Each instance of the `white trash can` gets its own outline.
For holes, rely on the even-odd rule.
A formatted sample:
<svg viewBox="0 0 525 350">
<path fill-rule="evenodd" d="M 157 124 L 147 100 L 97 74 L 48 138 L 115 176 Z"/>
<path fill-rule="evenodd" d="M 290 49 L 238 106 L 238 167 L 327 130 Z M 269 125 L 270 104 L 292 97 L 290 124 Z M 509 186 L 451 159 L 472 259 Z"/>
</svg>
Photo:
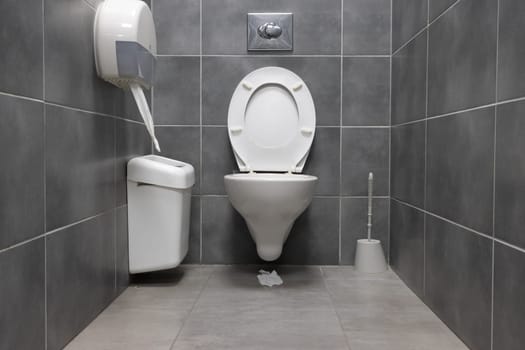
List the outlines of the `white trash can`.
<svg viewBox="0 0 525 350">
<path fill-rule="evenodd" d="M 195 180 L 194 169 L 192 165 L 156 155 L 148 155 L 131 159 L 127 165 L 128 221 L 129 243 L 129 263 L 130 273 L 139 273 L 167 269 L 178 266 L 187 254 L 188 248 L 190 219 L 191 193 Z"/>
</svg>

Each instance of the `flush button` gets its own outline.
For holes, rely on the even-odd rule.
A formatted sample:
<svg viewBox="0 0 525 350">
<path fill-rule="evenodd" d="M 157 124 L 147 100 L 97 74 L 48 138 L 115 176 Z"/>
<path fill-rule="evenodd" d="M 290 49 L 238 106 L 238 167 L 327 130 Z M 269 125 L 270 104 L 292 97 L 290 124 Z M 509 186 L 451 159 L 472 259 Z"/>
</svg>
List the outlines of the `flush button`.
<svg viewBox="0 0 525 350">
<path fill-rule="evenodd" d="M 248 35 L 247 41 L 248 45 L 248 51 L 289 51 L 293 50 L 293 13 L 249 13 L 247 17 Z"/>
</svg>

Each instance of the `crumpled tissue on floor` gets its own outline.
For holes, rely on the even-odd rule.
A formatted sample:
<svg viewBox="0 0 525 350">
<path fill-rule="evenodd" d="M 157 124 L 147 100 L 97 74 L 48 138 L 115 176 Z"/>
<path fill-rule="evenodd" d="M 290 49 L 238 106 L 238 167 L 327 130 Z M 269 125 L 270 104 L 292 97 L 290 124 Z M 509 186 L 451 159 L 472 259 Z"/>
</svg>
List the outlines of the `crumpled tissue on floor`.
<svg viewBox="0 0 525 350">
<path fill-rule="evenodd" d="M 271 287 L 275 285 L 282 285 L 283 281 L 276 271 L 274 269 L 271 273 L 267 271 L 261 269 L 260 271 L 259 269 L 259 274 L 257 277 L 261 285 Z"/>
</svg>

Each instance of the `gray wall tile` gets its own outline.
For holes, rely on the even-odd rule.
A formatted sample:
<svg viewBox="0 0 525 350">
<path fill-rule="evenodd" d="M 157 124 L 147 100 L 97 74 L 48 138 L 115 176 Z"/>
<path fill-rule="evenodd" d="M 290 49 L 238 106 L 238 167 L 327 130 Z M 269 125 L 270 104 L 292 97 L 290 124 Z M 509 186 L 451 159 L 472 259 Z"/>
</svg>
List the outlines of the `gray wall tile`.
<svg viewBox="0 0 525 350">
<path fill-rule="evenodd" d="M 202 132 L 202 194 L 226 195 L 224 184 L 224 175 L 230 174 L 239 171 L 230 142 L 227 129 L 226 127 L 203 127 Z"/>
<path fill-rule="evenodd" d="M 194 168 L 195 172 L 195 184 L 193 188 L 193 193 L 196 194 L 200 193 L 200 127 L 156 127 L 155 131 L 162 151 L 159 153 L 155 151 L 159 155 L 177 160 L 191 164 Z"/>
<path fill-rule="evenodd" d="M 377 55 L 390 53 L 390 32 L 391 4 L 391 0 L 345 0 L 343 3 L 343 53 L 347 55 Z"/>
<path fill-rule="evenodd" d="M 429 21 L 432 21 L 446 10 L 457 1 L 455 0 L 429 0 L 429 17 L 430 15 Z"/>
<path fill-rule="evenodd" d="M 367 195 L 368 181 L 368 176 L 369 172 L 374 172 L 374 195 L 381 196 L 389 196 L 389 129 L 385 128 L 351 128 L 342 130 L 342 194 L 352 196 L 362 196 Z"/>
<path fill-rule="evenodd" d="M 428 121 L 427 188 L 427 209 L 434 213 L 484 233 L 492 234 L 492 217 L 494 142 L 494 107 L 474 111 Z"/>
<path fill-rule="evenodd" d="M 413 124 L 409 124 L 392 128 L 391 133 L 391 193 L 392 197 L 422 208 L 424 207 L 425 175 L 425 145 L 426 141 L 425 126 L 425 121 Z"/>
<path fill-rule="evenodd" d="M 391 199 L 390 218 L 390 264 L 392 268 L 401 278 L 418 296 L 422 297 L 424 292 L 423 279 L 424 281 L 424 216 L 423 212 Z"/>
<path fill-rule="evenodd" d="M 499 5 L 500 21 L 499 19 L 498 76 L 498 99 L 502 100 L 516 98 L 525 96 L 525 68 L 523 64 L 525 57 L 525 48 L 522 44 L 525 40 L 525 23 L 521 20 L 525 15 L 525 2 L 518 0 L 500 0 Z"/>
<path fill-rule="evenodd" d="M 157 125 L 200 125 L 200 57 L 159 57 L 157 61 L 156 76 L 156 81 L 153 94 L 154 98 L 154 120 Z"/>
<path fill-rule="evenodd" d="M 1 1 L 0 6 L 0 40 L 2 44 L 2 55 L 0 55 L 0 91 L 37 98 L 43 98 L 43 58 L 42 54 L 43 40 L 43 32 L 42 27 L 43 17 L 41 0 L 21 0 L 19 1 Z"/>
<path fill-rule="evenodd" d="M 47 229 L 51 230 L 97 214 L 112 208 L 115 202 L 114 190 L 115 160 L 115 120 L 110 118 L 48 105 L 46 109 L 46 201 Z"/>
<path fill-rule="evenodd" d="M 43 103 L 36 102 L 0 95 L 0 155 L 5 163 L 0 174 L 0 249 L 20 242 L 43 233 L 44 229 L 44 128 Z"/>
<path fill-rule="evenodd" d="M 157 34 L 157 50 L 159 54 L 200 54 L 200 1 L 190 0 L 155 0 L 153 11 L 154 20 Z"/>
<path fill-rule="evenodd" d="M 427 1 L 415 0 L 392 0 L 392 45 L 393 51 L 397 50 L 418 32 L 426 26 L 427 22 Z"/>
<path fill-rule="evenodd" d="M 114 212 L 110 212 L 52 234 L 47 239 L 47 298 L 48 340 L 47 349 L 51 350 L 60 349 L 65 345 L 107 306 L 115 296 L 114 273 L 115 261 L 114 253 L 115 231 Z"/>
<path fill-rule="evenodd" d="M 317 128 L 315 134 L 314 140 L 305 166 L 303 170 L 304 174 L 314 175 L 318 177 L 318 182 L 315 190 L 315 194 L 320 195 L 339 195 L 340 189 L 340 128 Z"/>
<path fill-rule="evenodd" d="M 316 109 L 316 120 L 318 126 L 340 126 L 340 58 L 314 57 L 262 57 L 203 57 L 203 107 L 203 124 L 212 125 L 226 125 L 230 100 L 236 87 L 244 76 L 256 69 L 267 66 L 277 66 L 289 69 L 301 77 L 307 85 L 312 95 Z"/>
<path fill-rule="evenodd" d="M 190 224 L 189 243 L 189 247 L 188 252 L 186 257 L 182 263 L 185 264 L 196 264 L 200 263 L 201 239 L 201 203 L 200 205 L 201 200 L 199 196 L 193 196 L 191 200 L 191 219 Z"/>
<path fill-rule="evenodd" d="M 129 261 L 128 238 L 128 210 L 127 205 L 116 209 L 116 245 L 115 250 L 116 254 L 115 258 L 116 262 L 116 287 L 119 294 L 125 290 L 129 284 Z"/>
<path fill-rule="evenodd" d="M 426 75 L 427 53 L 427 32 L 425 31 L 394 55 L 392 57 L 392 125 L 425 118 L 426 114 Z"/>
<path fill-rule="evenodd" d="M 358 239 L 363 239 L 367 237 L 368 201 L 366 198 L 342 198 L 341 205 L 341 264 L 354 265 L 355 259 L 355 252 Z M 373 198 L 373 217 L 372 238 L 381 240 L 382 247 L 386 258 L 388 259 L 389 247 L 389 212 L 390 200 L 385 198 Z"/>
<path fill-rule="evenodd" d="M 374 125 L 379 126 L 384 126 L 389 125 L 390 119 L 390 58 L 373 58 L 353 57 L 353 58 L 343 58 L 343 89 L 342 106 L 343 110 L 342 123 L 348 126 L 363 125 L 370 126 Z"/>
<path fill-rule="evenodd" d="M 495 197 L 495 236 L 512 244 L 525 248 L 525 233 L 523 229 L 525 225 L 525 199 L 522 192 L 525 187 L 525 156 L 523 152 L 525 148 L 525 140 L 523 136 L 525 132 L 525 102 L 519 102 L 497 106 L 496 164 Z"/>
<path fill-rule="evenodd" d="M 443 220 L 427 215 L 426 220 L 426 278 L 425 301 L 440 318 L 472 349 L 490 349 L 491 313 L 492 255 L 492 244 L 491 240 L 460 228 Z"/>
<path fill-rule="evenodd" d="M 525 300 L 522 295 L 525 295 L 525 275 L 522 270 L 525 265 L 525 253 L 516 250 L 495 242 L 494 273 L 494 350 L 518 350 L 522 349 L 525 342 L 525 335 L 523 331 L 523 326 L 525 323 Z"/>
<path fill-rule="evenodd" d="M 341 41 L 340 37 L 341 19 L 341 0 L 326 0 L 321 2 L 314 0 L 269 0 L 262 2 L 255 0 L 204 0 L 202 5 L 203 27 L 203 54 L 247 54 L 246 27 L 246 15 L 250 12 L 294 12 L 294 47 L 293 54 L 331 54 L 336 55 L 340 54 Z"/>
<path fill-rule="evenodd" d="M 497 0 L 467 0 L 459 3 L 444 15 L 430 27 L 429 34 L 428 83 L 428 115 L 436 115 L 455 111 L 494 102 L 495 96 L 497 9 Z"/>
<path fill-rule="evenodd" d="M 0 349 L 45 349 L 45 302 L 44 239 L 40 238 L 31 242 L 4 252 L 0 254 L 0 270 L 2 274 L 2 285 L 0 289 L 0 329 L 2 333 L 0 340 Z"/>
</svg>

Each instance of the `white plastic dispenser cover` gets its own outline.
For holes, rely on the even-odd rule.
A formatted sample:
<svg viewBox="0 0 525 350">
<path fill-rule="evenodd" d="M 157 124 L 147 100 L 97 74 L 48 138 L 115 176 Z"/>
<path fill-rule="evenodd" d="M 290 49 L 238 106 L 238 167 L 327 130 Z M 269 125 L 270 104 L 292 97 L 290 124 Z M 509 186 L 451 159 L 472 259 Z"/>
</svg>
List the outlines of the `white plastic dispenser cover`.
<svg viewBox="0 0 525 350">
<path fill-rule="evenodd" d="M 152 116 L 142 89 L 152 87 L 154 76 L 156 48 L 156 36 L 152 13 L 147 5 L 142 0 L 105 0 L 98 6 L 94 23 L 94 43 L 95 61 L 98 74 L 101 78 L 121 88 L 130 88 L 144 122 L 156 149 L 160 151 L 159 145 L 155 136 Z"/>
<path fill-rule="evenodd" d="M 302 172 L 308 154 L 314 137 L 316 119 L 314 102 L 307 86 L 301 78 L 289 70 L 278 67 L 264 67 L 250 73 L 240 81 L 231 99 L 228 114 L 228 126 L 230 139 L 240 171 Z"/>
<path fill-rule="evenodd" d="M 127 175 L 128 181 L 177 189 L 184 189 L 192 187 L 195 182 L 194 169 L 192 165 L 182 162 L 155 155 L 146 155 L 148 156 L 137 157 L 130 160 L 127 165 Z"/>
</svg>

